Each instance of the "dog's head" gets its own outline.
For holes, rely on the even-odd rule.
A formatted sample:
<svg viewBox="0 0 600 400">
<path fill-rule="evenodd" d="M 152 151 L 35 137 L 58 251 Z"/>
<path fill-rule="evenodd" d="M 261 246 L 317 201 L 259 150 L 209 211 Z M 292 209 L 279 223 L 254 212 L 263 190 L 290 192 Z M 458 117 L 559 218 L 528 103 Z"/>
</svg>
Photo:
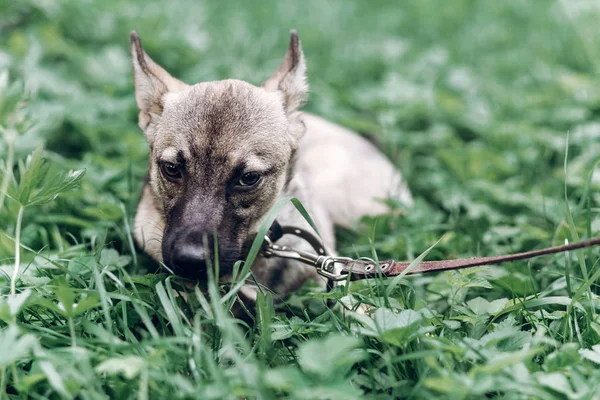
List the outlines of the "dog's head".
<svg viewBox="0 0 600 400">
<path fill-rule="evenodd" d="M 235 261 L 241 257 L 245 241 L 273 205 L 289 180 L 298 141 L 305 131 L 299 110 L 306 100 L 308 88 L 305 77 L 305 63 L 298 36 L 292 31 L 289 48 L 282 63 L 275 73 L 260 87 L 238 80 L 225 80 L 188 85 L 170 75 L 146 54 L 136 33 L 132 31 L 131 40 L 136 103 L 139 109 L 139 124 L 150 146 L 149 183 L 165 223 L 162 241 L 162 260 L 179 275 L 198 280 L 205 276 L 207 261 L 214 258 L 214 236 L 217 240 L 221 273 L 227 273 Z"/>
</svg>

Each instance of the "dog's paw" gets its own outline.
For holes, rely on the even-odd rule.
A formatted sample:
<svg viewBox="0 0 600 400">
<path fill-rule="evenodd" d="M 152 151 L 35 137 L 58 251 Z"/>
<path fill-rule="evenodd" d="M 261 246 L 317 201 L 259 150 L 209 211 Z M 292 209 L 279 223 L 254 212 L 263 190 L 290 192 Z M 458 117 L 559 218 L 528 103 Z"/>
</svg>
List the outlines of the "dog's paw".
<svg viewBox="0 0 600 400">
<path fill-rule="evenodd" d="M 340 299 L 340 301 L 342 304 L 342 313 L 346 316 L 351 312 L 355 312 L 359 314 L 369 315 L 372 310 L 374 310 L 373 306 L 363 303 L 359 301 L 350 293 L 347 295 Z"/>
</svg>

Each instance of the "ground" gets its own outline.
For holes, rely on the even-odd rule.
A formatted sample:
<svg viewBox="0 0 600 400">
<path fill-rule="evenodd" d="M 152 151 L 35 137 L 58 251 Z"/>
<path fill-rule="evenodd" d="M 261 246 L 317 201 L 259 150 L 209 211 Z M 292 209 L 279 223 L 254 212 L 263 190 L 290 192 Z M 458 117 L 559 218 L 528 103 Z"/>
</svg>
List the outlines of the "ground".
<svg viewBox="0 0 600 400">
<path fill-rule="evenodd" d="M 227 311 L 234 296 L 211 285 L 212 297 L 190 291 L 188 304 L 175 294 L 176 282 L 165 275 L 145 274 L 156 265 L 133 247 L 131 223 L 146 167 L 147 147 L 137 126 L 128 45 L 128 33 L 135 28 L 153 58 L 187 82 L 237 77 L 259 85 L 277 66 L 285 51 L 290 29 L 298 30 L 307 60 L 311 95 L 307 109 L 372 138 L 404 173 L 417 201 L 412 209 L 392 202 L 390 215 L 364 220 L 357 231 L 339 231 L 339 254 L 412 260 L 431 247 L 428 260 L 529 250 L 595 236 L 600 229 L 600 178 L 596 164 L 600 159 L 600 5 L 595 1 L 500 1 L 457 0 L 447 4 L 433 0 L 387 1 L 147 1 L 4 1 L 0 1 L 0 203 L 0 398 L 90 398 L 306 399 L 469 398 L 586 399 L 600 396 L 599 250 L 593 249 L 501 266 L 367 282 L 326 294 L 310 286 L 274 309 L 267 293 L 259 299 L 257 319 L 250 327 L 232 319 Z M 340 303 L 350 296 L 373 307 L 370 317 L 341 309 Z M 16 172 L 7 176 L 7 163 Z"/>
</svg>

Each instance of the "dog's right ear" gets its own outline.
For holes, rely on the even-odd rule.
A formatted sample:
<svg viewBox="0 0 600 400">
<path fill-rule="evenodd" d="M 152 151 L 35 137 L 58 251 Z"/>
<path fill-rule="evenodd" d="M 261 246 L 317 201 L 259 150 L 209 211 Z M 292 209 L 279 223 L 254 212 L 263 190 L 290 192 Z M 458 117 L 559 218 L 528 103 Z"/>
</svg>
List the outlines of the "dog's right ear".
<svg viewBox="0 0 600 400">
<path fill-rule="evenodd" d="M 284 107 L 288 116 L 294 116 L 306 101 L 308 94 L 308 85 L 306 81 L 306 64 L 302 50 L 300 40 L 296 32 L 292 30 L 290 36 L 290 42 L 287 52 L 283 61 L 277 70 L 262 86 L 265 90 L 273 92 L 278 90 L 283 96 Z"/>
<path fill-rule="evenodd" d="M 159 118 L 162 113 L 164 105 L 164 95 L 170 92 L 177 92 L 183 90 L 187 85 L 172 76 L 150 58 L 145 52 L 142 47 L 140 39 L 137 33 L 132 30 L 130 37 L 136 102 L 139 109 L 139 115 L 138 124 L 147 137 L 148 141 L 152 141 L 152 133 L 148 128 L 150 123 Z"/>
</svg>

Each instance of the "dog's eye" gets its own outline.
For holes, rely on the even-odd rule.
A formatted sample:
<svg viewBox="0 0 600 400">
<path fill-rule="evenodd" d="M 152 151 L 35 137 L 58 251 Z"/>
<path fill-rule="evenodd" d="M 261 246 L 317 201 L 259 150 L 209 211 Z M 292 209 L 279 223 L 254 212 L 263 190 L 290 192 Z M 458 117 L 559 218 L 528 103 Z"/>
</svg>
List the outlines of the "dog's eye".
<svg viewBox="0 0 600 400">
<path fill-rule="evenodd" d="M 176 165 L 172 163 L 165 162 L 160 164 L 161 170 L 164 176 L 168 179 L 173 180 L 180 179 L 182 175 L 181 172 L 180 168 Z"/>
<path fill-rule="evenodd" d="M 240 186 L 244 186 L 246 187 L 255 185 L 260 179 L 260 175 L 256 172 L 251 172 L 244 174 L 240 180 L 238 181 L 238 185 Z"/>
</svg>

